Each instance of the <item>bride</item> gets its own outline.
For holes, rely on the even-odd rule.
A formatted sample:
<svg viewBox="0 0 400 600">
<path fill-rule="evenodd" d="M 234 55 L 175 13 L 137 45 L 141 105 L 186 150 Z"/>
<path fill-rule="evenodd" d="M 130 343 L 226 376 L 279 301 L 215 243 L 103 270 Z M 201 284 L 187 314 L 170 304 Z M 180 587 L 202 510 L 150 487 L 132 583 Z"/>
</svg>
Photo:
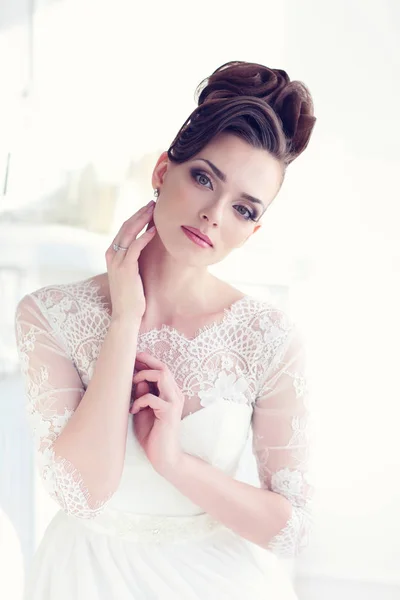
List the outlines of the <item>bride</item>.
<svg viewBox="0 0 400 600">
<path fill-rule="evenodd" d="M 276 556 L 296 556 L 308 540 L 312 488 L 307 479 L 307 418 L 304 348 L 299 331 L 286 313 L 271 304 L 245 294 L 210 274 L 208 268 L 245 243 L 260 228 L 266 212 L 281 187 L 287 166 L 306 148 L 315 122 L 312 100 L 304 84 L 290 80 L 286 72 L 247 62 L 231 62 L 220 67 L 198 87 L 198 106 L 183 125 L 167 152 L 159 157 L 151 178 L 156 197 L 124 223 L 105 254 L 107 271 L 85 280 L 37 289 L 20 300 L 16 313 L 16 336 L 40 471 L 49 494 L 60 506 L 37 549 L 25 588 L 25 600 L 227 599 L 264 598 L 291 600 L 296 596 Z M 258 488 L 235 478 L 238 463 L 250 433 L 260 481 Z"/>
</svg>

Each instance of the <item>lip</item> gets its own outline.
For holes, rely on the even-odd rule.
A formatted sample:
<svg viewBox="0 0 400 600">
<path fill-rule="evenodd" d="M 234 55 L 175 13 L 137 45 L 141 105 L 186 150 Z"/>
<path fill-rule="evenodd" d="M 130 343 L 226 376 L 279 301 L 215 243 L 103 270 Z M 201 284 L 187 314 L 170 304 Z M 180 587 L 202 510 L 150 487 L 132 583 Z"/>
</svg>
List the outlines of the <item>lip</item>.
<svg viewBox="0 0 400 600">
<path fill-rule="evenodd" d="M 213 246 L 212 242 L 208 236 L 202 233 L 199 229 L 187 226 L 182 226 L 182 229 L 192 234 L 193 234 L 205 242 L 211 247 L 213 247 Z"/>
</svg>

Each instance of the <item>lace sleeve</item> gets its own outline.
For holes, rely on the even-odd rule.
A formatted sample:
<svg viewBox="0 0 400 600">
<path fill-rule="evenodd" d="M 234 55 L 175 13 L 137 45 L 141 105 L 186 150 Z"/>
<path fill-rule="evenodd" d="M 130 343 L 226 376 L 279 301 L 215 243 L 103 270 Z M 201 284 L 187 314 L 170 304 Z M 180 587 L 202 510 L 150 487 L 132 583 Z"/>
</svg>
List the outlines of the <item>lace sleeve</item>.
<svg viewBox="0 0 400 600">
<path fill-rule="evenodd" d="M 27 404 L 27 414 L 34 438 L 37 464 L 46 490 L 65 512 L 81 518 L 89 519 L 95 516 L 105 502 L 91 502 L 90 496 L 80 474 L 68 460 L 54 454 L 53 444 L 73 414 L 84 393 L 84 389 L 79 374 L 62 343 L 31 295 L 27 295 L 18 303 L 15 319 L 15 330 L 20 366 L 24 382 Z"/>
<path fill-rule="evenodd" d="M 307 478 L 307 469 L 309 449 L 309 413 L 306 403 L 305 350 L 300 335 L 293 328 L 283 335 L 264 378 L 255 405 L 252 419 L 253 437 L 253 450 L 256 460 L 261 487 L 282 495 L 292 504 L 292 514 L 286 525 L 268 544 L 268 549 L 279 555 L 288 557 L 298 555 L 306 545 L 311 525 L 311 505 L 312 487 Z"/>
</svg>

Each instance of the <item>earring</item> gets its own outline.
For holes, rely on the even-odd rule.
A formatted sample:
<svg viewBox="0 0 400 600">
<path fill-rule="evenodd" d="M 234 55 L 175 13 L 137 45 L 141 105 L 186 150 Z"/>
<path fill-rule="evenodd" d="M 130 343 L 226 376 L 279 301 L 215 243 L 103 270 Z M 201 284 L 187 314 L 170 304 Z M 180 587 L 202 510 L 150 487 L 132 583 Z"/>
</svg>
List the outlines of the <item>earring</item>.
<svg viewBox="0 0 400 600">
<path fill-rule="evenodd" d="M 154 189 L 154 193 L 155 199 L 158 199 L 159 195 L 159 191 L 156 187 L 156 189 Z"/>
</svg>

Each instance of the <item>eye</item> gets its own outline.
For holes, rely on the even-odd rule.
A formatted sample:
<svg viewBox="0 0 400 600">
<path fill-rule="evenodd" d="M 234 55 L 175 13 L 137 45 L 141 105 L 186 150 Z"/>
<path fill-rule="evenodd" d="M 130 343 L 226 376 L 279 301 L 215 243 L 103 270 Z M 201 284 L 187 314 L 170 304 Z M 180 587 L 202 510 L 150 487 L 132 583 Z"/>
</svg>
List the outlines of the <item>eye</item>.
<svg viewBox="0 0 400 600">
<path fill-rule="evenodd" d="M 210 188 L 208 189 L 213 189 L 212 184 L 210 179 L 204 172 L 196 170 L 192 170 L 191 173 L 192 178 L 200 185 L 203 187 L 208 187 Z M 211 185 L 209 187 L 207 184 L 207 183 Z"/>
<path fill-rule="evenodd" d="M 235 208 L 239 214 L 243 216 L 246 220 L 251 220 L 256 221 L 257 219 L 257 214 L 249 210 L 246 206 L 242 205 L 236 205 Z"/>
</svg>

